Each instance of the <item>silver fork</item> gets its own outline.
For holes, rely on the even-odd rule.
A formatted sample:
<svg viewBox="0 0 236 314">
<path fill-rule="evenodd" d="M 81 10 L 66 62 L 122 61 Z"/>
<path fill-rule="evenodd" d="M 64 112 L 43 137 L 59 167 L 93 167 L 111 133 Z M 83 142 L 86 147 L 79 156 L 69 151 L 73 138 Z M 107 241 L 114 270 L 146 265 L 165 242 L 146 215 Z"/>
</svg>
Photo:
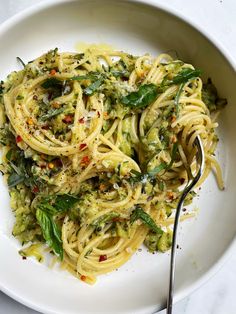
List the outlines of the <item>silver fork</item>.
<svg viewBox="0 0 236 314">
<path fill-rule="evenodd" d="M 167 305 L 167 314 L 172 314 L 173 303 L 174 287 L 175 275 L 176 253 L 176 248 L 177 234 L 178 226 L 180 215 L 184 200 L 188 194 L 198 182 L 203 172 L 204 164 L 204 151 L 200 136 L 197 136 L 194 144 L 196 145 L 197 149 L 197 158 L 196 158 L 199 165 L 199 168 L 197 173 L 195 177 L 191 175 L 191 178 L 188 178 L 189 181 L 183 191 L 178 204 L 176 211 L 173 232 L 173 236 L 171 252 L 170 267 L 169 288 L 168 292 Z"/>
</svg>

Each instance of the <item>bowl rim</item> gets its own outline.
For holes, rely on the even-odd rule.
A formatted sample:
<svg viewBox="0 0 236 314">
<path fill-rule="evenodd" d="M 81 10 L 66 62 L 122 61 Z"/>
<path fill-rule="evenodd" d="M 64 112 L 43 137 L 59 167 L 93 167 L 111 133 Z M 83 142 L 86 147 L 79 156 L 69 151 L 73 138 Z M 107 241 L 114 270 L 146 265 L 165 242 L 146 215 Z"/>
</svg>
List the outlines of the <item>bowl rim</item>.
<svg viewBox="0 0 236 314">
<path fill-rule="evenodd" d="M 222 43 L 217 37 L 212 35 L 199 24 L 192 21 L 190 17 L 187 16 L 177 9 L 172 7 L 167 3 L 159 3 L 155 0 L 119 0 L 119 2 L 128 3 L 135 3 L 154 8 L 164 12 L 180 20 L 198 32 L 215 47 L 219 53 L 223 56 L 225 60 L 234 71 L 236 71 L 236 60 L 231 53 Z M 214 276 L 223 266 L 236 250 L 236 235 L 219 259 L 202 275 L 194 282 L 187 287 L 176 292 L 174 298 L 174 303 L 178 302 L 194 292 Z M 34 4 L 20 11 L 1 23 L 0 24 L 0 36 L 23 20 L 35 13 L 39 12 L 51 7 L 64 3 L 80 2 L 84 2 L 87 0 L 44 0 L 39 3 Z M 3 286 L 0 280 L 0 291 L 1 291 L 18 302 L 37 311 L 49 314 L 58 314 L 53 309 L 45 308 L 32 302 L 28 299 L 18 294 L 4 285 Z M 110 3 L 118 0 L 103 0 Z M 91 2 L 96 2 L 99 0 L 88 0 Z"/>
</svg>

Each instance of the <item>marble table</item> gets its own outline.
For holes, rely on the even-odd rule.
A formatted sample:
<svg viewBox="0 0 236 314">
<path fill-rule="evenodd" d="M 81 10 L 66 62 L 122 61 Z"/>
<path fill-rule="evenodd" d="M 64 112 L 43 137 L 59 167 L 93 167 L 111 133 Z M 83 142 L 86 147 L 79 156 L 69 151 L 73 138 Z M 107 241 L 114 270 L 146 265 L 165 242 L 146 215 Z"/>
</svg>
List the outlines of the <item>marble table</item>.
<svg viewBox="0 0 236 314">
<path fill-rule="evenodd" d="M 173 314 L 236 314 L 236 252 L 233 252 L 231 257 L 217 274 L 212 278 L 203 286 L 186 298 L 175 305 Z M 168 5 L 174 8 L 190 18 L 196 25 L 200 25 L 206 29 L 209 34 L 222 43 L 227 50 L 229 50 L 236 63 L 236 0 L 199 0 L 195 1 L 179 0 L 169 0 Z M 46 0 L 0 0 L 0 23 L 21 10 L 34 4 Z M 0 314 L 36 314 L 37 312 L 26 307 L 13 300 L 4 294 L 0 292 Z M 166 3 L 166 0 L 155 0 L 159 3 Z M 164 314 L 165 310 L 158 313 Z"/>
</svg>

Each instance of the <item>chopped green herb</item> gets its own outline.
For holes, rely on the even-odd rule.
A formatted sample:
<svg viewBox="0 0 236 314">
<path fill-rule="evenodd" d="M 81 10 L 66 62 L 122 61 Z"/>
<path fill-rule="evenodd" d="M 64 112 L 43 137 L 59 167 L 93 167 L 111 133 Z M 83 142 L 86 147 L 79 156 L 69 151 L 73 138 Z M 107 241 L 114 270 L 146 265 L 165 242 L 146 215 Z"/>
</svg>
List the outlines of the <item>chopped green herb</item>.
<svg viewBox="0 0 236 314">
<path fill-rule="evenodd" d="M 11 188 L 23 182 L 25 179 L 24 175 L 16 173 L 17 172 L 14 172 L 10 174 L 7 181 L 9 189 L 10 188 Z"/>
<path fill-rule="evenodd" d="M 94 94 L 103 83 L 104 79 L 102 78 L 99 79 L 93 83 L 89 85 L 89 86 L 84 89 L 84 94 L 90 96 Z"/>
<path fill-rule="evenodd" d="M 60 108 L 55 109 L 53 108 L 49 109 L 47 113 L 41 116 L 40 119 L 41 121 L 45 121 L 50 119 L 58 115 L 64 111 L 64 108 L 62 107 Z"/>
<path fill-rule="evenodd" d="M 135 221 L 139 219 L 142 220 L 143 223 L 150 228 L 150 229 L 158 234 L 163 234 L 163 230 L 159 227 L 157 226 L 155 222 L 151 217 L 151 216 L 144 211 L 141 207 L 137 207 L 132 213 L 130 219 L 131 224 L 135 222 Z"/>
</svg>

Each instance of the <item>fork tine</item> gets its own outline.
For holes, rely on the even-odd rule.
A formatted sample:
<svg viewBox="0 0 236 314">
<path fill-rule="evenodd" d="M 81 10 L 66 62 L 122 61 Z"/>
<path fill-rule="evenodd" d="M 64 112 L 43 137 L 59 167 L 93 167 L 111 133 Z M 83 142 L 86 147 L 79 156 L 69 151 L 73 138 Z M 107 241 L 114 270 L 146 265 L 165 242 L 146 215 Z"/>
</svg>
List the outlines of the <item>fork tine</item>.
<svg viewBox="0 0 236 314">
<path fill-rule="evenodd" d="M 184 200 L 188 194 L 198 182 L 202 175 L 204 167 L 204 150 L 200 136 L 198 135 L 196 138 L 195 143 L 197 150 L 198 155 L 197 157 L 197 161 L 199 165 L 199 168 L 197 173 L 196 176 L 192 176 L 192 181 L 189 181 L 183 191 L 178 204 L 176 211 L 173 232 L 173 236 L 171 252 L 170 267 L 169 286 L 167 302 L 167 314 L 172 314 L 173 303 L 174 287 L 175 274 L 176 254 L 176 249 L 177 233 L 180 214 Z"/>
</svg>

